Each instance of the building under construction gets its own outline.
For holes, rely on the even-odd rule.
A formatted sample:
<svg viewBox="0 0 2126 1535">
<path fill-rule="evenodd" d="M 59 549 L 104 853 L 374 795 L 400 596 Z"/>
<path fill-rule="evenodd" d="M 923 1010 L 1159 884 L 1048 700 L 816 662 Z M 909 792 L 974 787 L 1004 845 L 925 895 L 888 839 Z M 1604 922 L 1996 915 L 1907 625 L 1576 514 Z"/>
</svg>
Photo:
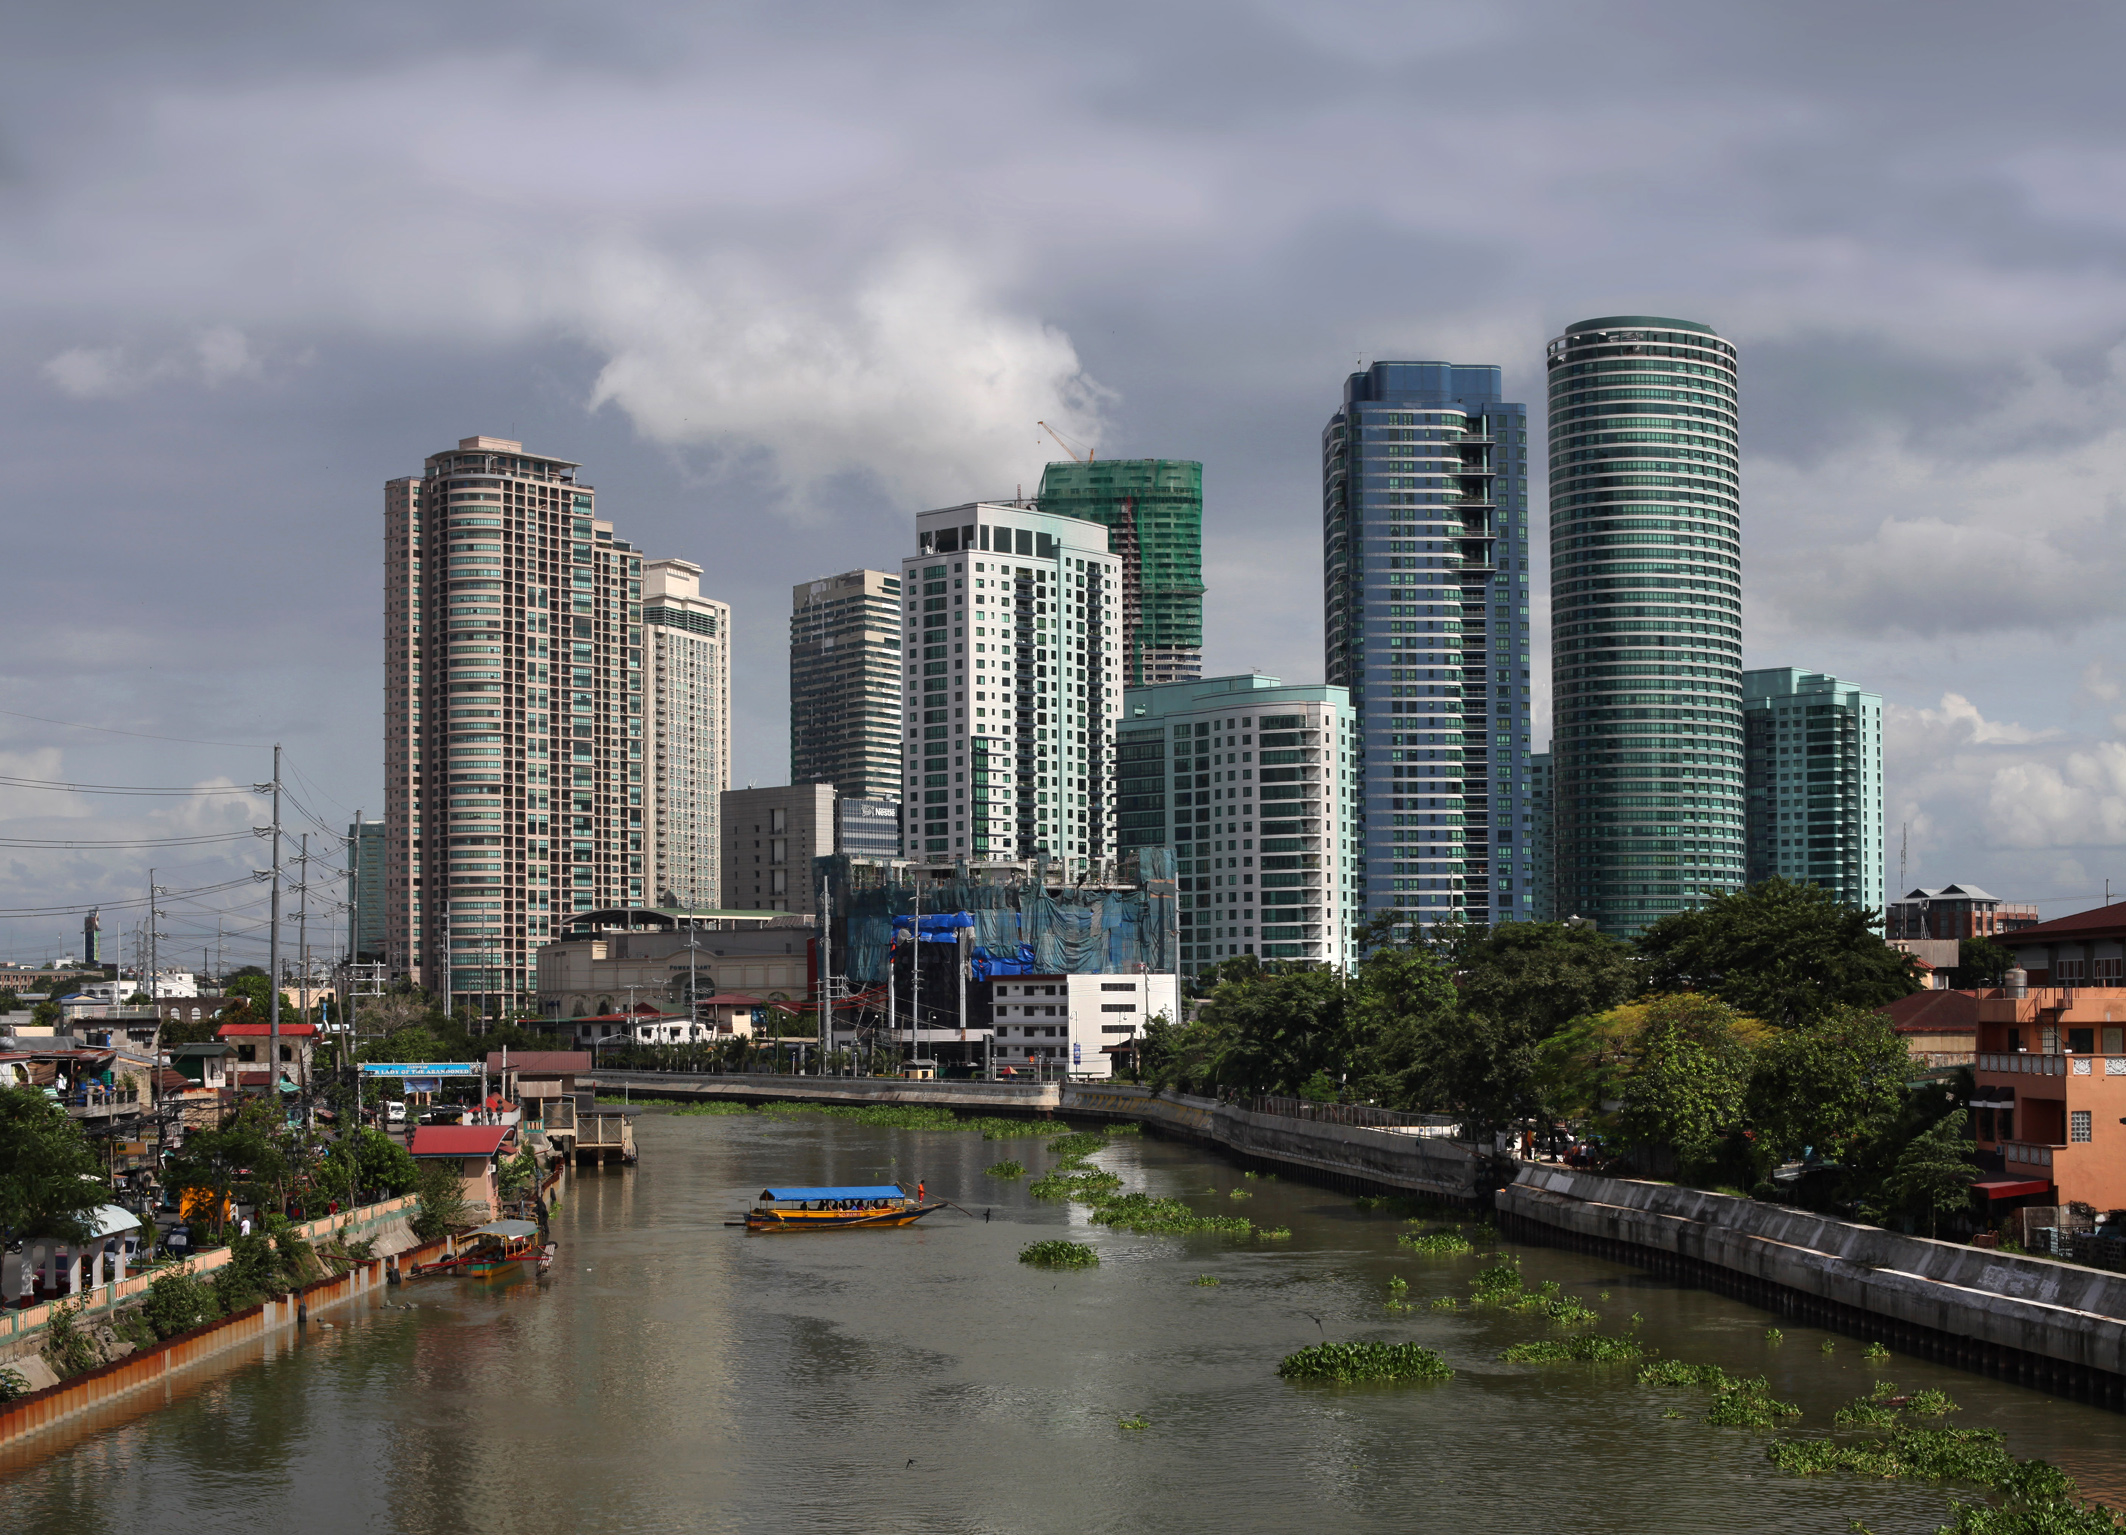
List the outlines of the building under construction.
<svg viewBox="0 0 2126 1535">
<path fill-rule="evenodd" d="M 822 925 L 831 956 L 823 986 L 831 991 L 835 1045 L 865 1056 L 884 1049 L 964 1065 L 978 1064 L 990 1027 L 988 980 L 1005 975 L 1174 974 L 1178 957 L 1177 891 L 1171 850 L 1152 848 L 1069 878 L 1060 862 L 964 862 L 945 866 L 838 856 L 816 859 L 816 881 L 825 885 L 828 909 Z"/>
</svg>

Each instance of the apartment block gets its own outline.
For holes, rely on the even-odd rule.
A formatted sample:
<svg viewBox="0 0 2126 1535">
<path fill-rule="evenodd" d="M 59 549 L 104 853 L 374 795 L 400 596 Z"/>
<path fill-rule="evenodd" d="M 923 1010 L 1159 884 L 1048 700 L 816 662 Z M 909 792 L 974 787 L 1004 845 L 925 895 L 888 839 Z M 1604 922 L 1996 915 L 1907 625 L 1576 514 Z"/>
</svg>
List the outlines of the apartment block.
<svg viewBox="0 0 2126 1535">
<path fill-rule="evenodd" d="M 498 1012 L 531 1001 L 536 951 L 578 912 L 642 905 L 650 894 L 644 843 L 646 718 L 641 555 L 596 516 L 595 494 L 573 462 L 526 451 L 518 441 L 478 435 L 427 458 L 422 475 L 386 485 L 385 865 L 388 963 L 456 1004 Z"/>
<path fill-rule="evenodd" d="M 1450 917 L 1491 923 L 1533 915 L 1527 891 L 1493 888 L 1493 870 L 1505 832 L 1527 828 L 1532 696 L 1529 670 L 1526 406 L 1504 400 L 1498 366 L 1382 361 L 1350 377 L 1322 438 L 1326 677 L 1349 691 L 1362 736 L 1360 767 L 1363 900 L 1350 921 L 1385 909 L 1422 927 Z"/>
<path fill-rule="evenodd" d="M 1117 837 L 1124 854 L 1148 846 L 1171 847 L 1177 863 L 1181 969 L 1190 973 L 1239 955 L 1340 968 L 1351 962 L 1351 915 L 1362 897 L 1359 852 L 1356 718 L 1346 688 L 1326 685 L 1286 685 L 1273 676 L 1245 674 L 1127 690 L 1116 764 Z"/>
<path fill-rule="evenodd" d="M 682 559 L 646 561 L 642 582 L 644 655 L 648 673 L 650 748 L 643 800 L 643 834 L 652 904 L 699 912 L 719 907 L 720 806 L 730 779 L 730 607 L 700 594 L 701 567 Z"/>
<path fill-rule="evenodd" d="M 388 930 L 386 822 L 362 820 L 348 824 L 347 841 L 350 877 L 348 956 L 354 962 L 383 963 Z"/>
<path fill-rule="evenodd" d="M 1968 938 L 2006 941 L 2005 936 L 2035 927 L 2040 922 L 2036 905 L 2008 902 L 1975 886 L 1953 884 L 1942 887 L 1917 887 L 1886 906 L 1885 938 L 1895 941 L 1955 941 Z"/>
<path fill-rule="evenodd" d="M 1121 634 L 1124 677 L 1130 687 L 1196 679 L 1201 677 L 1203 616 L 1202 541 L 1203 491 L 1201 462 L 1162 459 L 1098 460 L 1048 463 L 1035 502 L 1042 512 L 1100 523 L 1109 530 L 1109 549 L 1121 559 Z"/>
<path fill-rule="evenodd" d="M 1559 906 L 1623 937 L 1662 917 L 1740 888 L 1745 878 L 1745 773 L 1742 711 L 1738 361 L 1734 346 L 1701 322 L 1628 314 L 1577 322 L 1550 343 L 1547 354 L 1556 856 Z"/>
<path fill-rule="evenodd" d="M 1553 760 L 1549 752 L 1530 754 L 1527 825 L 1514 829 L 1521 846 L 1502 841 L 1493 879 L 1500 889 L 1526 898 L 1520 904 L 1537 922 L 1555 922 L 1567 914 L 1559 910 L 1556 897 L 1552 817 L 1555 809 Z"/>
<path fill-rule="evenodd" d="M 1846 903 L 1880 910 L 1885 896 L 1882 698 L 1829 675 L 1787 668 L 1744 671 L 1742 689 L 1746 741 L 1747 877 L 1751 883 L 1776 877 L 1820 885 Z"/>
<path fill-rule="evenodd" d="M 874 800 L 897 800 L 901 793 L 902 619 L 900 575 L 863 568 L 793 586 L 790 628 L 790 783 L 831 783 L 841 795 Z"/>
<path fill-rule="evenodd" d="M 812 860 L 834 853 L 837 822 L 835 789 L 828 783 L 729 790 L 723 797 L 722 888 L 726 908 L 737 911 L 811 913 L 818 910 L 818 888 Z"/>
<path fill-rule="evenodd" d="M 1052 858 L 1075 870 L 1092 869 L 1113 855 L 1113 732 L 1122 707 L 1121 560 L 1109 552 L 1107 530 L 1098 524 L 1013 505 L 974 503 L 919 514 L 916 553 L 903 561 L 906 843 L 910 856 L 937 863 L 969 858 Z"/>
</svg>

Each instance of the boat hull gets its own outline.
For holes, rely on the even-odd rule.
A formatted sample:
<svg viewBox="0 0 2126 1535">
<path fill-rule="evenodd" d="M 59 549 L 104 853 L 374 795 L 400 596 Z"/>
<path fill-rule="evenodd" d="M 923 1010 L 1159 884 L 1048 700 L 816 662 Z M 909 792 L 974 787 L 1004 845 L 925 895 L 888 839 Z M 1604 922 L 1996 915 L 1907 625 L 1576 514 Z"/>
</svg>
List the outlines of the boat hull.
<svg viewBox="0 0 2126 1535">
<path fill-rule="evenodd" d="M 749 1231 L 782 1232 L 894 1228 L 907 1226 L 944 1207 L 941 1203 L 896 1208 L 846 1211 L 752 1210 L 746 1213 L 745 1224 Z"/>
</svg>

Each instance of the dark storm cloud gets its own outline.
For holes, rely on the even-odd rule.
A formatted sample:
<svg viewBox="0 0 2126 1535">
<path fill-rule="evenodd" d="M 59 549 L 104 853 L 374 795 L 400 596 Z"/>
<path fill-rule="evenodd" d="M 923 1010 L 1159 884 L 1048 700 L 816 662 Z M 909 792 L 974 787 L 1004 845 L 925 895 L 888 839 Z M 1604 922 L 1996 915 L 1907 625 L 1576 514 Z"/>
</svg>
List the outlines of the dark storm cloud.
<svg viewBox="0 0 2126 1535">
<path fill-rule="evenodd" d="M 2021 720 L 2017 783 L 2067 782 L 2076 693 L 1989 668 L 2005 646 L 2032 662 L 2115 631 L 2126 241 L 2126 152 L 2113 78 L 2123 21 L 2100 6 L 1317 5 L 722 7 L 395 3 L 339 7 L 44 7 L 14 18 L 0 133 L 0 421 L 14 505 L 2 708 L 214 739 L 286 739 L 336 816 L 378 798 L 380 483 L 466 432 L 508 433 L 581 461 L 626 538 L 706 565 L 708 589 L 736 604 L 737 778 L 774 782 L 784 769 L 784 591 L 792 581 L 898 557 L 911 510 L 1035 482 L 1043 417 L 1114 452 L 1206 460 L 1211 664 L 1319 675 L 1317 433 L 1354 364 L 1390 354 L 1504 363 L 1509 394 L 1541 409 L 1543 341 L 1583 315 L 1648 311 L 1709 320 L 1743 346 L 1751 656 L 1893 677 L 1911 706 Z M 77 777 L 264 776 L 258 762 L 0 719 L 0 750 Z M 1939 857 L 2028 856 L 2062 819 L 2012 815 L 1981 795 Z M 134 859 L 18 867 L 5 883 L 16 906 L 136 885 Z"/>
</svg>

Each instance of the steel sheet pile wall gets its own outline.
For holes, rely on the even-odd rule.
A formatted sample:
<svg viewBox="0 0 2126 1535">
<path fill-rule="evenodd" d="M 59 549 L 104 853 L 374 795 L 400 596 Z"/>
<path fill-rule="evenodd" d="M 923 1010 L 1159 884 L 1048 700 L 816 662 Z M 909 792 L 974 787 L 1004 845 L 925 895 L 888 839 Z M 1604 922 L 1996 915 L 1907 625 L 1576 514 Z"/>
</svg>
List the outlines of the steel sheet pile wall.
<svg viewBox="0 0 2126 1535">
<path fill-rule="evenodd" d="M 962 869 L 949 879 L 925 879 L 920 890 L 923 912 L 965 912 L 974 919 L 972 944 L 995 951 L 1029 946 L 1042 973 L 1174 973 L 1178 954 L 1173 854 L 1164 848 L 1141 850 L 1134 858 L 1139 882 L 1131 889 L 1047 884 L 1028 877 L 978 878 Z M 885 980 L 887 943 L 893 918 L 907 916 L 916 909 L 916 885 L 906 880 L 907 871 L 837 855 L 815 861 L 832 903 L 832 944 L 841 971 L 857 986 L 880 984 Z"/>
</svg>

